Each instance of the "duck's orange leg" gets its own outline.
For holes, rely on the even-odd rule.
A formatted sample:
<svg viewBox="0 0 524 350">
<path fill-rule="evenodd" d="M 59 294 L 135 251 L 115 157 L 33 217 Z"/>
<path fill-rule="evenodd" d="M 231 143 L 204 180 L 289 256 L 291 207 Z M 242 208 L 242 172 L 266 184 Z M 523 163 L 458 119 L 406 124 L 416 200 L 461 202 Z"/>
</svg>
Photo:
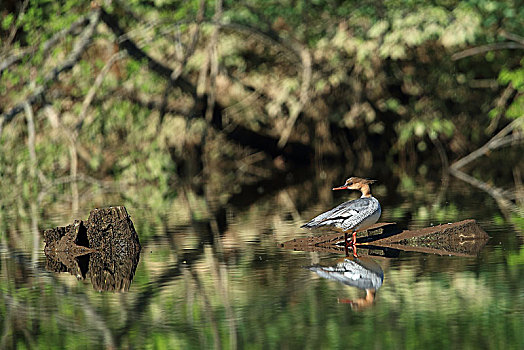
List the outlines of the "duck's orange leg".
<svg viewBox="0 0 524 350">
<path fill-rule="evenodd" d="M 358 256 L 356 250 L 356 230 L 354 230 L 352 234 L 352 240 L 349 244 L 347 235 L 348 236 L 347 232 L 344 232 L 344 244 L 346 256 L 349 256 L 349 252 L 348 249 L 350 244 L 352 247 L 353 252 L 353 256 L 356 258 L 358 258 Z"/>
</svg>

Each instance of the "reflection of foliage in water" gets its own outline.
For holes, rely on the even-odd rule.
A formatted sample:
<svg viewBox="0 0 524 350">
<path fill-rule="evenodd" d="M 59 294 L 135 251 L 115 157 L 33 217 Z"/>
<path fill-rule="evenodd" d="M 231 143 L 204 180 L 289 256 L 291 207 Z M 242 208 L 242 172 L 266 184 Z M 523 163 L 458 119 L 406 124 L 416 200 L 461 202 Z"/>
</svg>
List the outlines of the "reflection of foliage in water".
<svg viewBox="0 0 524 350">
<path fill-rule="evenodd" d="M 503 227 L 485 221 L 495 233 L 495 239 L 504 241 L 506 249 L 490 246 L 477 258 L 453 258 L 418 255 L 409 255 L 400 260 L 378 260 L 386 274 L 373 309 L 355 315 L 348 306 L 335 302 L 341 297 L 358 298 L 362 291 L 315 278 L 302 267 L 311 264 L 312 255 L 281 250 L 277 244 L 300 233 L 297 228 L 310 213 L 317 212 L 318 206 L 331 207 L 333 198 L 313 204 L 314 188 L 329 188 L 325 182 L 337 183 L 329 179 L 310 181 L 290 186 L 243 209 L 228 208 L 227 229 L 218 236 L 213 231 L 214 212 L 202 196 L 180 188 L 177 197 L 166 198 L 154 207 L 133 207 L 142 192 L 129 189 L 125 199 L 115 195 L 96 197 L 83 211 L 106 201 L 123 201 L 128 208 L 141 239 L 143 252 L 130 293 L 121 295 L 96 293 L 70 276 L 56 276 L 33 271 L 28 255 L 16 253 L 31 251 L 30 216 L 3 216 L 2 269 L 0 275 L 2 306 L 0 312 L 7 328 L 2 346 L 29 344 L 41 347 L 51 344 L 62 347 L 111 346 L 207 348 L 219 345 L 225 348 L 262 344 L 272 348 L 292 347 L 335 348 L 350 344 L 365 347 L 395 348 L 402 344 L 408 347 L 432 346 L 473 347 L 477 345 L 522 347 L 520 314 L 523 301 L 515 297 L 523 287 L 518 263 L 521 253 L 511 231 L 497 234 Z M 481 216 L 498 208 L 484 193 L 465 189 L 447 198 L 457 210 L 457 219 Z M 423 198 L 404 189 L 395 195 L 398 205 L 413 215 L 410 220 L 420 225 L 427 220 L 437 220 L 433 215 L 418 217 Z M 57 221 L 68 221 L 70 212 L 44 207 L 38 215 L 39 227 L 53 227 Z M 488 202 L 486 209 L 466 204 L 475 200 Z M 388 219 L 397 220 L 395 212 L 388 210 L 383 210 Z M 435 185 L 420 183 L 417 188 L 429 188 Z"/>
</svg>

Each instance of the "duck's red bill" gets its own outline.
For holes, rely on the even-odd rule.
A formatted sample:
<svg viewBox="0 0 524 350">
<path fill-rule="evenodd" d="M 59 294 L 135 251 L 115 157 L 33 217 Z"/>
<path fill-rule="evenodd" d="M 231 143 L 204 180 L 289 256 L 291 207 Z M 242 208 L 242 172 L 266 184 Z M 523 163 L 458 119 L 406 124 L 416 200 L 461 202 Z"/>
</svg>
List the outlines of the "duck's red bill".
<svg viewBox="0 0 524 350">
<path fill-rule="evenodd" d="M 341 190 L 348 189 L 348 186 L 340 186 L 342 187 L 338 187 L 331 189 L 334 190 Z"/>
</svg>

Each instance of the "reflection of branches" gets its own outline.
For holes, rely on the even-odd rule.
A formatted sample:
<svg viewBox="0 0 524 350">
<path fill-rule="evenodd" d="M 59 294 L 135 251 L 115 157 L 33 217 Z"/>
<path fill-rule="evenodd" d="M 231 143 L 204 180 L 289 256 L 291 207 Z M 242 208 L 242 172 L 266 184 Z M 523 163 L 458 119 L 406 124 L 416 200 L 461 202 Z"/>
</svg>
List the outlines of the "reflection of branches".
<svg viewBox="0 0 524 350">
<path fill-rule="evenodd" d="M 222 349 L 221 342 L 217 322 L 213 314 L 212 306 L 199 278 L 196 272 L 191 268 L 191 275 L 194 281 L 198 291 L 203 301 L 204 305 L 204 310 L 209 320 L 212 327 L 213 333 L 214 343 L 214 347 L 218 349 Z"/>
<path fill-rule="evenodd" d="M 449 161 L 446 153 L 442 144 L 438 138 L 430 138 L 437 150 L 442 164 L 442 168 L 441 181 L 442 185 L 439 190 L 438 194 L 434 202 L 433 209 L 435 209 L 441 203 L 443 196 L 447 189 L 449 182 Z"/>
<path fill-rule="evenodd" d="M 41 269 L 37 264 L 33 264 L 28 261 L 25 255 L 16 253 L 3 244 L 0 248 L 3 254 L 9 255 L 12 260 L 16 261 L 18 266 L 31 270 L 31 278 L 35 280 L 33 285 L 45 287 L 42 279 L 49 278 L 52 280 L 49 284 L 56 288 L 55 292 L 59 297 L 58 302 L 65 303 L 65 296 L 71 297 L 74 301 L 74 305 L 83 305 L 85 313 L 90 322 L 94 323 L 95 327 L 102 333 L 107 348 L 114 348 L 114 337 L 111 330 L 108 326 L 102 315 L 95 310 L 89 299 L 83 294 L 73 293 L 70 287 L 52 274 Z M 48 320 L 53 316 L 44 314 L 52 309 L 42 308 L 35 309 L 30 305 L 22 304 L 16 297 L 12 297 L 9 292 L 2 294 L 2 298 L 7 299 L 8 318 L 5 319 L 4 333 L 2 336 L 0 347 L 3 348 L 8 336 L 12 331 L 10 329 L 16 320 L 16 317 L 22 314 L 36 315 L 40 315 L 42 320 Z M 56 317 L 57 321 L 63 324 L 64 328 L 70 330 L 72 324 L 79 328 L 81 327 L 76 317 L 70 318 L 66 320 L 61 317 Z M 30 332 L 25 327 L 22 329 L 30 348 L 36 348 Z"/>
<path fill-rule="evenodd" d="M 181 254 L 177 257 L 177 262 L 154 281 L 148 284 L 146 288 L 138 294 L 133 305 L 129 309 L 125 324 L 118 332 L 115 339 L 116 343 L 119 344 L 122 338 L 126 335 L 133 325 L 141 321 L 139 320 L 145 316 L 144 310 L 154 301 L 154 297 L 163 291 L 163 288 L 167 286 L 169 282 L 173 281 L 182 274 L 182 270 L 179 266 L 190 266 L 195 261 L 201 258 L 203 251 L 203 244 L 197 250 Z"/>
<path fill-rule="evenodd" d="M 4 326 L 1 339 L 0 342 L 0 347 L 4 349 L 6 348 L 7 343 L 10 332 L 11 334 L 11 329 L 13 314 L 12 305 L 11 307 L 10 303 L 5 303 L 5 313 L 3 323 L 4 321 Z"/>
<path fill-rule="evenodd" d="M 37 261 L 40 250 L 40 232 L 38 226 L 39 213 L 38 206 L 37 202 L 31 202 L 30 208 L 31 210 L 31 228 L 33 236 L 33 246 L 32 259 L 31 257 L 33 267 L 37 267 Z"/>
<path fill-rule="evenodd" d="M 16 299 L 12 298 L 5 294 L 4 298 L 8 300 L 5 304 L 6 312 L 6 316 L 4 322 L 4 328 L 0 342 L 0 348 L 4 349 L 8 348 L 7 344 L 10 334 L 13 338 L 17 331 L 17 326 L 20 327 L 20 322 L 17 322 L 17 318 L 20 318 L 27 315 L 28 313 L 25 307 L 19 303 Z M 24 335 L 24 340 L 27 342 L 28 348 L 32 349 L 36 348 L 34 340 L 32 335 L 25 327 L 20 330 Z M 14 344 L 18 342 L 13 341 Z"/>
<path fill-rule="evenodd" d="M 98 314 L 89 301 L 85 294 L 80 294 L 79 299 L 81 299 L 81 304 L 83 307 L 85 313 L 88 317 L 90 323 L 94 324 L 95 327 L 100 331 L 103 336 L 104 341 L 107 349 L 115 349 L 115 344 L 114 337 L 110 329 L 104 319 Z"/>
</svg>

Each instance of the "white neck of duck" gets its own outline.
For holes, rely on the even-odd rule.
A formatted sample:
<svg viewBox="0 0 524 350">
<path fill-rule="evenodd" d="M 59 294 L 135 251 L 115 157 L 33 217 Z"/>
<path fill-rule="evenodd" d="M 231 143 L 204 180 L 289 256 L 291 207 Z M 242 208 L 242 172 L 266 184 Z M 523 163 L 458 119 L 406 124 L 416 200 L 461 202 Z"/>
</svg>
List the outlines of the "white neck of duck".
<svg viewBox="0 0 524 350">
<path fill-rule="evenodd" d="M 372 197 L 369 185 L 367 184 L 361 186 L 360 190 L 362 194 L 361 198 L 368 198 Z"/>
</svg>

